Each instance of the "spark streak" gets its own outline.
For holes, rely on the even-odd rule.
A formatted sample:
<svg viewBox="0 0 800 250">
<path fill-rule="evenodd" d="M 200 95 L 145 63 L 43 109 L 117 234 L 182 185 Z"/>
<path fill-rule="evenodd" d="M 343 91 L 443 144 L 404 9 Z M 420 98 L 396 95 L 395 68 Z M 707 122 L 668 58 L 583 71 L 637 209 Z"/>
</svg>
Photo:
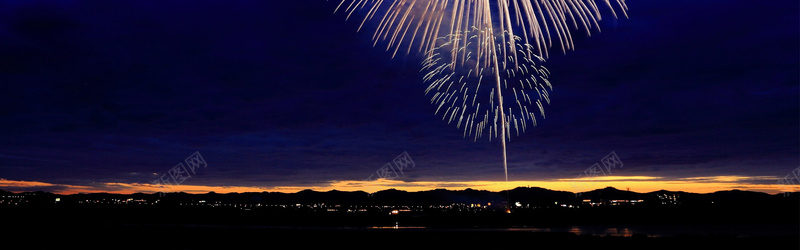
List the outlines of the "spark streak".
<svg viewBox="0 0 800 250">
<path fill-rule="evenodd" d="M 436 114 L 442 113 L 443 120 L 452 123 L 476 140 L 488 131 L 489 139 L 500 137 L 503 149 L 504 169 L 508 181 L 506 147 L 506 140 L 510 140 L 511 128 L 518 134 L 525 131 L 529 124 L 536 126 L 535 110 L 544 118 L 542 99 L 549 104 L 548 89 L 553 90 L 548 80 L 549 72 L 540 65 L 549 55 L 548 50 L 558 44 L 563 54 L 574 49 L 571 29 L 583 29 L 589 37 L 593 29 L 599 30 L 598 22 L 602 17 L 595 0 L 352 0 L 342 0 L 334 12 L 341 11 L 346 13 L 349 20 L 358 10 L 367 10 L 358 29 L 363 29 L 368 21 L 380 19 L 375 27 L 373 38 L 375 47 L 380 40 L 386 42 L 386 49 L 395 57 L 402 47 L 406 46 L 405 52 L 410 54 L 414 47 L 425 56 L 422 65 L 422 71 L 427 71 L 422 80 L 429 84 L 425 94 L 434 93 L 430 103 L 437 105 Z M 620 13 L 627 18 L 627 6 L 624 0 L 602 0 L 616 19 L 618 15 L 611 1 L 615 1 Z M 483 84 L 484 78 L 494 80 L 495 85 Z M 508 102 L 504 102 L 505 96 L 514 98 Z"/>
<path fill-rule="evenodd" d="M 422 70 L 427 72 L 423 78 L 428 85 L 425 94 L 432 95 L 431 102 L 437 106 L 436 114 L 442 113 L 442 117 L 460 117 L 457 121 L 449 120 L 448 124 L 455 122 L 456 127 L 464 129 L 464 136 L 472 136 L 475 141 L 481 136 L 484 129 L 489 133 L 489 139 L 500 137 L 510 139 L 512 130 L 518 135 L 525 132 L 530 124 L 535 126 L 537 113 L 544 118 L 544 111 L 541 105 L 542 99 L 549 104 L 548 91 L 553 89 L 548 79 L 549 73 L 541 64 L 544 59 L 535 55 L 533 46 L 516 43 L 516 47 L 512 50 L 502 46 L 497 47 L 495 55 L 501 50 L 506 49 L 510 59 L 508 63 L 502 65 L 490 62 L 491 68 L 480 68 L 478 60 L 470 55 L 465 56 L 463 61 L 454 62 L 451 57 L 453 52 L 460 53 L 466 50 L 475 50 L 493 41 L 472 41 L 480 37 L 468 33 L 460 36 L 470 39 L 466 43 L 462 43 L 459 38 L 441 38 L 446 42 L 428 52 L 427 57 L 422 63 Z M 494 79 L 495 84 L 484 84 L 483 79 Z M 458 44 L 463 44 L 467 47 L 454 47 Z M 521 39 L 516 37 L 507 40 L 511 41 Z M 529 110 L 529 106 L 539 107 Z M 471 88 L 469 83 L 476 83 Z M 510 124 L 502 124 L 505 120 Z M 512 104 L 506 106 L 503 102 Z M 520 61 L 512 59 L 517 57 Z M 484 128 L 479 130 L 472 128 Z"/>
<path fill-rule="evenodd" d="M 358 10 L 367 10 L 358 29 L 363 29 L 367 21 L 380 19 L 372 36 L 376 46 L 378 41 L 386 41 L 386 51 L 393 51 L 394 57 L 402 46 L 407 46 L 407 54 L 416 46 L 419 52 L 429 51 L 437 46 L 437 39 L 455 34 L 464 34 L 473 29 L 490 31 L 482 34 L 476 33 L 478 40 L 485 40 L 489 37 L 499 34 L 507 34 L 497 43 L 510 45 L 501 51 L 505 62 L 507 49 L 514 48 L 517 42 L 503 40 L 512 37 L 522 37 L 522 43 L 533 45 L 538 56 L 547 58 L 548 49 L 558 44 L 563 52 L 575 49 L 570 29 L 583 29 L 589 37 L 593 29 L 599 30 L 598 21 L 603 19 L 595 0 L 396 0 L 392 1 L 382 0 L 342 0 L 335 10 L 345 12 L 349 20 Z M 627 6 L 624 0 L 602 0 L 606 5 L 615 19 L 618 15 L 611 1 L 615 1 L 620 13 L 627 18 Z M 488 44 L 477 53 L 495 53 L 493 44 Z M 457 43 L 456 47 L 464 46 Z"/>
</svg>

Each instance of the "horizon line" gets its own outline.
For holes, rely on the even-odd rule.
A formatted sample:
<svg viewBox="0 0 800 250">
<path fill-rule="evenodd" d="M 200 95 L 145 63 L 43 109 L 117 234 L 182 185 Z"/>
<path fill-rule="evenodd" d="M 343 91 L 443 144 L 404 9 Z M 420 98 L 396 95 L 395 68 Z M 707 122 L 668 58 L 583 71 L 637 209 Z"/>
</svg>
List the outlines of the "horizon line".
<svg viewBox="0 0 800 250">
<path fill-rule="evenodd" d="M 646 192 L 639 192 L 621 189 L 611 186 L 580 192 L 575 192 L 563 190 L 558 190 L 535 186 L 520 186 L 509 190 L 492 191 L 490 190 L 469 188 L 459 189 L 438 188 L 427 190 L 408 191 L 395 188 L 391 188 L 380 190 L 373 192 L 369 192 L 362 190 L 358 190 L 346 191 L 334 189 L 324 191 L 309 189 L 305 189 L 294 192 L 266 191 L 257 191 L 235 192 L 219 193 L 214 191 L 210 191 L 205 193 L 189 193 L 181 191 L 179 192 L 159 192 L 147 193 L 143 192 L 127 193 L 110 192 L 76 193 L 63 194 L 50 192 L 42 190 L 30 191 L 22 191 L 16 192 L 3 189 L 0 189 L 2 191 L 14 194 L 31 193 L 48 193 L 56 195 L 67 195 L 107 194 L 122 195 L 132 195 L 136 194 L 155 195 L 160 193 L 167 194 L 181 194 L 200 195 L 213 193 L 222 195 L 235 194 L 258 193 L 269 193 L 292 194 L 309 191 L 322 193 L 335 192 L 356 193 L 360 192 L 370 194 L 393 190 L 412 193 L 436 191 L 441 190 L 454 192 L 472 190 L 482 192 L 500 193 L 522 188 L 533 189 L 542 189 L 555 192 L 563 192 L 575 194 L 588 193 L 611 188 L 615 190 L 640 194 L 647 194 L 659 192 L 683 193 L 698 194 L 711 194 L 721 192 L 739 191 L 746 192 L 761 193 L 769 195 L 779 195 L 785 193 L 800 193 L 800 191 L 782 192 L 773 194 L 761 191 L 746 190 L 738 189 L 732 189 L 720 190 L 708 193 L 698 193 L 687 191 L 668 190 L 664 189 Z"/>
<path fill-rule="evenodd" d="M 745 181 L 758 180 L 762 177 L 719 176 L 715 177 L 692 177 L 681 180 L 660 180 L 656 177 L 639 177 L 620 180 L 608 180 L 596 179 L 592 181 L 568 179 L 561 179 L 550 181 L 444 181 L 437 182 L 425 181 L 405 182 L 407 181 L 381 179 L 369 181 L 332 181 L 316 185 L 294 186 L 213 186 L 184 184 L 165 187 L 149 183 L 126 183 L 114 182 L 98 183 L 93 186 L 62 184 L 58 184 L 36 181 L 12 180 L 0 178 L 0 189 L 12 192 L 46 192 L 63 195 L 86 193 L 108 193 L 123 194 L 146 193 L 182 193 L 200 194 L 213 192 L 218 193 L 238 193 L 261 192 L 295 193 L 305 190 L 322 192 L 335 190 L 348 192 L 359 191 L 370 193 L 392 189 L 410 192 L 434 190 L 438 189 L 453 190 L 464 190 L 469 189 L 495 192 L 512 190 L 521 187 L 536 187 L 549 190 L 577 193 L 589 192 L 607 187 L 639 193 L 647 193 L 657 191 L 682 190 L 670 192 L 683 192 L 704 194 L 722 191 L 737 190 L 759 192 L 770 194 L 777 194 L 789 192 L 796 192 L 800 189 L 800 185 L 787 185 L 776 183 L 763 184 L 757 183 L 749 183 Z"/>
</svg>

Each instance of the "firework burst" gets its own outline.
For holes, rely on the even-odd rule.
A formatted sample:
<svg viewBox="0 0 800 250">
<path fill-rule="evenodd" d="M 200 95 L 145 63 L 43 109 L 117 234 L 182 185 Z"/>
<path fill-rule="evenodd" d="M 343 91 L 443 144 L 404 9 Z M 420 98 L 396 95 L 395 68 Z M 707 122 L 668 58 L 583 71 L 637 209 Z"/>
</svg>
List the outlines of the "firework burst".
<svg viewBox="0 0 800 250">
<path fill-rule="evenodd" d="M 522 43 L 531 44 L 535 49 L 537 55 L 547 57 L 548 53 L 547 49 L 558 44 L 563 52 L 574 49 L 571 29 L 583 29 L 588 36 L 592 30 L 599 30 L 598 22 L 602 17 L 595 0 L 395 0 L 391 1 L 381 0 L 342 0 L 335 11 L 344 11 L 350 19 L 359 10 L 367 11 L 360 23 L 359 31 L 371 20 L 379 20 L 372 36 L 376 46 L 378 41 L 387 41 L 386 48 L 396 54 L 405 46 L 405 53 L 411 52 L 413 47 L 418 47 L 419 52 L 428 51 L 437 46 L 439 38 L 455 34 L 465 34 L 475 29 L 489 31 L 478 35 L 487 37 L 502 34 L 508 34 L 504 37 L 520 37 Z M 624 0 L 614 0 L 619 7 L 617 12 L 610 0 L 602 0 L 616 19 L 618 11 L 626 16 L 627 8 Z M 494 44 L 488 43 L 483 51 L 494 54 Z M 500 44 L 510 43 L 512 49 L 516 42 L 501 39 Z"/>
<path fill-rule="evenodd" d="M 498 66 L 499 72 L 493 67 L 482 67 L 481 58 L 477 58 L 478 54 L 472 52 L 490 42 L 477 40 L 480 36 L 467 33 L 459 38 L 443 38 L 446 42 L 428 52 L 422 68 L 426 73 L 423 79 L 428 85 L 425 93 L 431 96 L 431 103 L 437 106 L 435 113 L 439 114 L 449 123 L 455 123 L 457 128 L 463 128 L 465 138 L 468 134 L 476 140 L 486 132 L 490 140 L 499 136 L 503 127 L 508 135 L 523 133 L 530 126 L 535 126 L 537 114 L 544 117 L 543 102 L 549 103 L 549 90 L 553 89 L 548 79 L 549 72 L 540 64 L 545 60 L 534 54 L 533 46 L 521 43 L 513 43 L 517 47 L 508 50 L 509 56 L 507 63 Z M 507 98 L 505 107 L 499 104 L 498 95 Z M 458 62 L 451 59 L 456 54 L 464 54 Z M 506 45 L 510 47 L 511 41 L 519 41 L 521 37 L 512 37 Z M 498 43 L 497 53 L 506 48 Z M 497 76 L 502 82 L 498 85 L 495 81 Z M 467 39 L 467 43 L 461 43 L 461 39 Z M 507 121 L 506 125 L 502 127 L 502 121 Z M 459 47 L 454 44 L 465 44 Z"/>
<path fill-rule="evenodd" d="M 548 79 L 549 73 L 541 64 L 548 55 L 548 50 L 557 45 L 563 53 L 574 48 L 572 30 L 583 29 L 588 37 L 592 30 L 599 30 L 598 21 L 602 18 L 596 0 L 351 0 L 342 0 L 335 10 L 347 13 L 348 20 L 359 10 L 365 11 L 358 30 L 363 29 L 369 20 L 378 20 L 372 39 L 376 47 L 379 41 L 385 41 L 387 51 L 391 51 L 393 57 L 402 52 L 407 54 L 416 49 L 426 57 L 421 66 L 426 73 L 423 80 L 429 84 L 425 94 L 432 95 L 431 102 L 437 106 L 436 113 L 442 115 L 443 119 L 464 130 L 464 136 L 470 135 L 477 139 L 487 132 L 489 139 L 500 137 L 503 150 L 504 168 L 508 181 L 506 143 L 513 131 L 518 134 L 525 131 L 527 127 L 536 125 L 536 113 L 544 117 L 543 101 L 549 103 L 548 91 L 553 89 Z M 616 19 L 618 15 L 613 5 L 618 5 L 618 11 L 627 17 L 627 7 L 624 0 L 602 0 Z M 505 97 L 512 97 L 511 102 L 504 102 Z"/>
</svg>

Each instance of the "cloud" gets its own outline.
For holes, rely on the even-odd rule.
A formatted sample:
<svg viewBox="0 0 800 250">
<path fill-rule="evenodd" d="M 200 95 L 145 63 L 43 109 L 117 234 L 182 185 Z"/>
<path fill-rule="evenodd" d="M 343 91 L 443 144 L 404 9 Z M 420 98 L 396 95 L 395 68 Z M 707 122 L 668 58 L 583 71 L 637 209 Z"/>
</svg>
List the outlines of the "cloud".
<svg viewBox="0 0 800 250">
<path fill-rule="evenodd" d="M 0 80 L 0 106 L 0 174 L 9 179 L 44 180 L 48 182 L 7 184 L 9 188 L 124 192 L 140 190 L 152 193 L 152 187 L 129 184 L 149 181 L 150 176 L 129 173 L 163 173 L 190 153 L 200 150 L 210 163 L 209 170 L 183 185 L 184 191 L 325 189 L 344 184 L 339 180 L 361 180 L 402 151 L 408 151 L 419 165 L 405 183 L 373 184 L 377 187 L 415 188 L 480 186 L 500 189 L 503 176 L 498 142 L 462 138 L 462 131 L 433 114 L 436 107 L 428 102 L 414 56 L 392 58 L 382 49 L 373 49 L 369 32 L 355 33 L 358 22 L 346 22 L 343 15 L 330 15 L 335 3 L 312 5 L 291 0 L 265 3 L 239 1 L 186 4 L 127 1 L 13 1 L 0 11 L 7 18 L 0 22 L 0 58 Z M 602 23 L 603 32 L 589 37 L 576 36 L 576 51 L 548 59 L 554 87 L 546 119 L 538 120 L 539 126 L 509 142 L 509 177 L 567 189 L 551 179 L 575 176 L 613 150 L 626 165 L 619 173 L 663 179 L 598 178 L 594 183 L 647 186 L 664 181 L 687 184 L 739 183 L 770 185 L 771 180 L 757 177 L 780 173 L 796 164 L 798 149 L 797 20 L 796 2 L 787 7 L 778 1 L 756 5 L 734 0 L 721 9 L 713 3 L 682 0 L 630 2 L 631 18 Z M 369 187 L 367 183 L 353 182 L 340 188 Z M 713 176 L 756 176 L 751 179 L 726 179 Z"/>
<path fill-rule="evenodd" d="M 142 192 L 143 193 L 169 192 L 203 193 L 214 192 L 218 193 L 245 192 L 275 192 L 292 193 L 304 190 L 327 191 L 335 190 L 344 191 L 358 191 L 373 192 L 389 189 L 397 189 L 411 192 L 438 189 L 460 190 L 467 189 L 475 189 L 493 191 L 500 191 L 513 189 L 519 187 L 540 187 L 559 191 L 582 192 L 608 187 L 613 187 L 642 193 L 663 190 L 708 193 L 719 191 L 737 189 L 773 193 L 779 193 L 800 188 L 800 186 L 788 186 L 777 183 L 777 177 L 763 176 L 754 177 L 740 176 L 721 176 L 691 177 L 675 179 L 668 179 L 652 176 L 608 176 L 593 178 L 571 178 L 540 181 L 411 181 L 380 179 L 369 181 L 340 180 L 303 185 L 259 186 L 235 186 L 221 185 L 217 186 L 201 185 L 171 185 L 165 186 L 143 183 L 122 183 L 114 182 L 98 183 L 91 186 L 65 185 L 34 181 L 21 181 L 0 179 L 0 188 L 15 192 L 30 191 L 45 191 L 64 194 L 102 192 L 126 194 Z"/>
<path fill-rule="evenodd" d="M 773 184 L 777 182 L 779 178 L 774 176 L 704 176 L 702 177 L 692 177 L 676 178 L 676 180 L 699 183 L 727 183 L 750 184 Z"/>
<path fill-rule="evenodd" d="M 100 192 L 102 191 L 99 189 L 95 189 L 90 186 L 74 185 L 56 184 L 44 182 L 36 181 L 9 180 L 0 178 L 0 188 L 5 190 L 15 192 L 38 191 L 42 191 L 56 193 L 65 193 L 63 192 L 74 193 L 87 191 Z"/>
<path fill-rule="evenodd" d="M 569 182 L 576 181 L 597 181 L 604 182 L 615 181 L 619 182 L 620 181 L 651 181 L 664 179 L 662 177 L 646 176 L 608 176 L 586 177 L 585 176 L 578 178 L 570 178 L 558 179 L 558 181 L 565 181 Z"/>
</svg>

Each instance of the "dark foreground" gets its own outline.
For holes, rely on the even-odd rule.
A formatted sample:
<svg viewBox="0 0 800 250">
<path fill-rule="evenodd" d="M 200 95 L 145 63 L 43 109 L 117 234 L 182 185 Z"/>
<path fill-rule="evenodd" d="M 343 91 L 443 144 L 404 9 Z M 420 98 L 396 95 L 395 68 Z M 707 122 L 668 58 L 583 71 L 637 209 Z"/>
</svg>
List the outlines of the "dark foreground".
<svg viewBox="0 0 800 250">
<path fill-rule="evenodd" d="M 59 202 L 33 202 L 0 206 L 0 249 L 284 249 L 288 248 L 311 249 L 504 249 L 508 248 L 543 249 L 800 249 L 800 202 L 794 196 L 751 195 L 733 192 L 730 198 L 712 196 L 713 202 L 683 194 L 681 204 L 666 204 L 657 198 L 634 205 L 609 205 L 574 208 L 560 206 L 516 207 L 512 209 L 473 206 L 451 202 L 449 206 L 420 206 L 415 199 L 403 200 L 401 204 L 388 205 L 376 204 L 322 205 L 322 201 L 310 200 L 283 202 L 297 205 L 273 206 L 263 202 L 239 203 L 209 196 L 187 196 L 186 200 L 205 200 L 204 204 L 164 199 L 157 204 L 142 203 L 118 204 L 122 197 L 65 197 Z M 540 204 L 564 204 L 556 201 L 547 201 Z M 613 190 L 602 190 L 606 195 Z"/>
<path fill-rule="evenodd" d="M 507 230 L 486 228 L 480 229 L 470 228 L 430 229 L 312 228 L 295 228 L 205 225 L 125 225 L 117 224 L 95 225 L 40 225 L 31 227 L 26 225 L 3 237 L 11 241 L 19 239 L 26 248 L 36 249 L 72 247 L 83 249 L 280 249 L 292 248 L 309 249 L 315 248 L 338 249 L 433 249 L 484 248 L 493 249 L 514 248 L 537 249 L 587 249 L 592 248 L 611 249 L 798 249 L 800 242 L 798 235 L 740 237 L 726 234 L 684 235 L 661 237 L 651 237 L 641 234 L 635 234 L 627 237 L 617 236 L 581 235 L 565 232 L 534 232 L 522 230 Z"/>
<path fill-rule="evenodd" d="M 609 217 L 600 224 L 587 225 L 585 218 L 569 220 L 577 216 L 554 213 L 533 217 L 513 214 L 498 213 L 475 215 L 459 214 L 447 216 L 409 217 L 382 215 L 270 213 L 242 213 L 238 210 L 199 209 L 82 209 L 1 209 L 3 234 L 1 240 L 22 247 L 1 249 L 177 249 L 285 249 L 289 248 L 310 249 L 503 249 L 511 248 L 540 249 L 800 249 L 800 225 L 792 218 L 782 225 L 740 219 L 749 215 L 740 212 L 738 223 L 725 223 L 717 219 L 713 225 L 695 224 L 672 220 L 679 223 L 664 224 L 654 221 L 637 225 L 634 220 L 621 220 L 618 216 Z M 608 227 L 631 228 L 631 233 L 605 234 L 602 230 L 575 232 L 563 228 L 603 228 Z M 532 223 L 548 216 L 550 221 L 563 220 L 569 223 L 584 222 L 581 226 L 560 225 L 549 222 L 545 224 Z M 667 234 L 652 234 L 670 228 Z M 734 219 L 738 218 L 732 214 L 724 217 Z M 532 222 L 525 224 L 510 224 L 524 221 Z M 617 224 L 608 224 L 612 221 L 626 222 Z M 635 226 L 646 226 L 644 231 Z M 635 214 L 628 214 L 632 217 L 643 217 Z"/>
</svg>

